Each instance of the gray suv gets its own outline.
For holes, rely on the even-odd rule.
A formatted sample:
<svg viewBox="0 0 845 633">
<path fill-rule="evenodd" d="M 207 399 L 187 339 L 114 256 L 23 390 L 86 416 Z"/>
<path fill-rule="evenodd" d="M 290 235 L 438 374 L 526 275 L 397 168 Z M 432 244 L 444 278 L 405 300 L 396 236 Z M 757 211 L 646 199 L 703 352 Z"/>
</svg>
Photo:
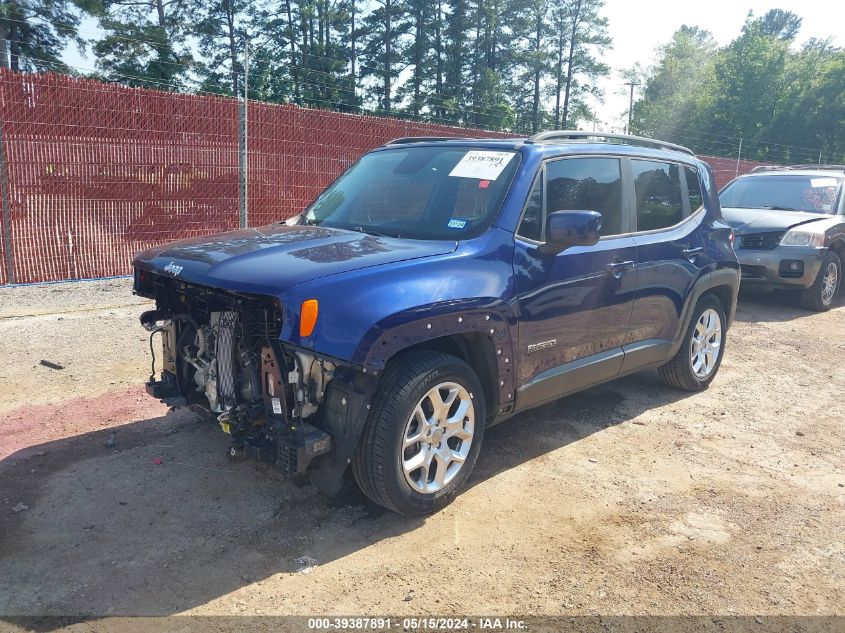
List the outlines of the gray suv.
<svg viewBox="0 0 845 633">
<path fill-rule="evenodd" d="M 829 310 L 841 285 L 842 263 L 845 258 L 845 195 L 843 189 L 845 166 L 797 165 L 784 167 L 757 167 L 750 173 L 736 178 L 719 193 L 724 218 L 734 228 L 736 253 L 741 266 L 742 286 L 763 289 L 785 288 L 801 290 L 801 304 L 809 310 L 822 311 Z"/>
</svg>

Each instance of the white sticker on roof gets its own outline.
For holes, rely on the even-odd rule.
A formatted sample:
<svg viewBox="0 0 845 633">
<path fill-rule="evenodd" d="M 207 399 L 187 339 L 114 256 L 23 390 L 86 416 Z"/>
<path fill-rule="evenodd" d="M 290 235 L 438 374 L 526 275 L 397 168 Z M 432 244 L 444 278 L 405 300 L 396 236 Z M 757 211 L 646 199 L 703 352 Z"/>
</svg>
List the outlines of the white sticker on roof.
<svg viewBox="0 0 845 633">
<path fill-rule="evenodd" d="M 454 167 L 448 176 L 486 180 L 496 180 L 514 156 L 513 152 L 505 152 L 474 150 L 470 150 L 464 156 Z"/>
<path fill-rule="evenodd" d="M 811 178 L 811 187 L 814 188 L 835 187 L 839 184 L 835 178 L 824 177 L 822 178 Z"/>
</svg>

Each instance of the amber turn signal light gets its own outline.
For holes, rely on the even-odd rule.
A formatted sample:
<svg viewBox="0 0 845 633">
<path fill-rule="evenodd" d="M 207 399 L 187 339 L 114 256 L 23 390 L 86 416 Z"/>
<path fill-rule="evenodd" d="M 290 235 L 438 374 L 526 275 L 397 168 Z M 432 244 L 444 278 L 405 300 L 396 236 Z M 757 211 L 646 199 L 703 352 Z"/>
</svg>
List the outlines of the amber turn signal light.
<svg viewBox="0 0 845 633">
<path fill-rule="evenodd" d="M 307 337 L 311 335 L 317 322 L 318 314 L 318 301 L 315 299 L 310 299 L 303 302 L 301 306 L 300 317 L 300 324 L 299 331 L 300 337 Z"/>
</svg>

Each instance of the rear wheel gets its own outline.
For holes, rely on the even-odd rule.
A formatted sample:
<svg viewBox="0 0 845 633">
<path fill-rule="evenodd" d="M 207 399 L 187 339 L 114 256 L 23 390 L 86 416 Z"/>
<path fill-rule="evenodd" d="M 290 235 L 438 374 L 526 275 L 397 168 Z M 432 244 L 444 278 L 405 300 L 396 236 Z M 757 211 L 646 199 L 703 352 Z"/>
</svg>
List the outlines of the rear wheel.
<svg viewBox="0 0 845 633">
<path fill-rule="evenodd" d="M 391 362 L 383 377 L 352 464 L 353 475 L 362 491 L 374 502 L 400 514 L 417 515 L 434 512 L 451 502 L 468 477 L 476 461 L 485 430 L 485 401 L 480 381 L 472 369 L 458 358 L 437 352 L 421 351 L 402 356 Z"/>
<path fill-rule="evenodd" d="M 715 377 L 721 362 L 724 349 L 726 322 L 724 308 L 721 302 L 713 295 L 705 295 L 698 301 L 690 324 L 685 334 L 682 345 L 672 360 L 659 369 L 660 375 L 667 384 L 675 388 L 694 392 L 706 389 Z"/>
<path fill-rule="evenodd" d="M 806 309 L 816 311 L 826 311 L 831 308 L 842 278 L 842 263 L 836 252 L 829 251 L 825 256 L 820 270 L 812 286 L 803 290 L 801 296 L 801 304 Z"/>
</svg>

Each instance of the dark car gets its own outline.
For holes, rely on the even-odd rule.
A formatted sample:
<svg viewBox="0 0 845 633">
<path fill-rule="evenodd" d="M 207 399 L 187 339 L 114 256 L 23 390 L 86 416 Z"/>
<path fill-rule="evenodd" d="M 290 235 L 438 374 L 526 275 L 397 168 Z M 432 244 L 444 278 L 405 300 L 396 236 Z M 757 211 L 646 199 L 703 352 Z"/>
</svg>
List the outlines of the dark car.
<svg viewBox="0 0 845 633">
<path fill-rule="evenodd" d="M 796 165 L 785 167 L 757 167 L 749 174 L 741 176 L 729 183 L 720 193 L 724 217 L 734 229 L 736 236 L 735 246 L 741 267 L 743 287 L 765 290 L 778 289 L 795 289 L 800 291 L 802 305 L 809 310 L 822 311 L 830 309 L 841 285 L 843 260 L 845 256 L 845 196 L 843 192 L 845 166 Z"/>
<path fill-rule="evenodd" d="M 160 375 L 151 376 L 147 392 L 172 406 L 190 406 L 212 414 L 232 439 L 231 456 L 249 455 L 274 464 L 291 475 L 307 471 L 318 490 L 336 492 L 348 467 L 363 492 L 375 502 L 405 515 L 432 512 L 449 502 L 468 479 L 488 426 L 570 393 L 646 368 L 658 368 L 668 385 L 693 392 L 707 388 L 719 369 L 739 287 L 739 268 L 709 168 L 685 148 L 649 139 L 562 131 L 509 140 L 410 138 L 396 140 L 363 156 L 297 217 L 279 224 L 168 244 L 139 254 L 135 260 L 135 293 L 155 299 L 158 307 L 142 316 L 144 327 L 163 338 Z"/>
</svg>

